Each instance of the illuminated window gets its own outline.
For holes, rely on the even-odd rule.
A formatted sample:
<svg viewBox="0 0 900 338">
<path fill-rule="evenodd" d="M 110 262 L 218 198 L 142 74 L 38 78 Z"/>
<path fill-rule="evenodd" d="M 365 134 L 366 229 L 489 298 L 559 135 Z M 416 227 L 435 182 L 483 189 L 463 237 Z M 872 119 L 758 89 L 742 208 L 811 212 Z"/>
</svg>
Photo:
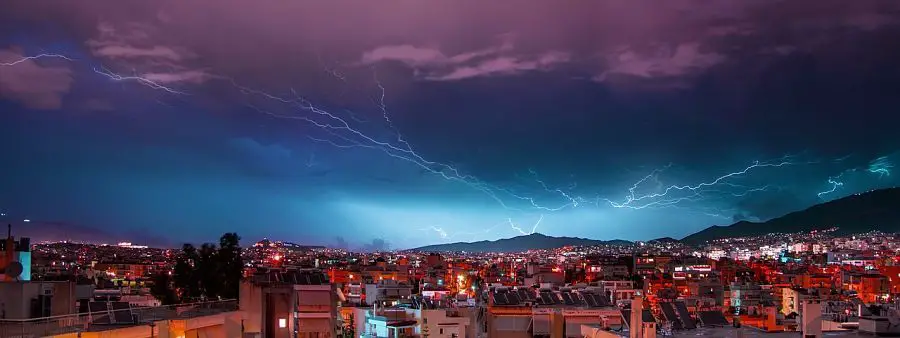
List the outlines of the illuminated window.
<svg viewBox="0 0 900 338">
<path fill-rule="evenodd" d="M 286 328 L 287 326 L 287 320 L 285 318 L 282 318 L 278 319 L 278 324 L 279 328 Z"/>
</svg>

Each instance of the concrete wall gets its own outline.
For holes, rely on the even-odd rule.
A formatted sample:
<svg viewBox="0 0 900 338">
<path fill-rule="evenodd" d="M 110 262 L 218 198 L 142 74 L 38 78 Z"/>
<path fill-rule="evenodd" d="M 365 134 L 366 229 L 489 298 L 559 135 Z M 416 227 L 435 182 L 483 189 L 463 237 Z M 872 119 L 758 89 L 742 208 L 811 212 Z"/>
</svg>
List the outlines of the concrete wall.
<svg viewBox="0 0 900 338">
<path fill-rule="evenodd" d="M 53 295 L 51 299 L 51 315 L 61 315 L 74 313 L 75 295 L 74 284 L 69 282 L 41 282 L 30 281 L 26 282 L 4 282 L 0 283 L 0 317 L 5 314 L 5 319 L 29 319 L 31 316 L 31 300 L 38 297 L 44 288 L 48 288 L 53 290 Z"/>
<path fill-rule="evenodd" d="M 239 307 L 246 315 L 244 318 L 244 324 L 245 332 L 261 332 L 262 318 L 262 306 L 263 302 L 262 295 L 262 289 L 248 282 L 241 283 L 239 297 Z"/>
<path fill-rule="evenodd" d="M 185 332 L 184 338 L 226 338 L 224 325 L 216 325 L 212 326 L 189 330 Z"/>
</svg>

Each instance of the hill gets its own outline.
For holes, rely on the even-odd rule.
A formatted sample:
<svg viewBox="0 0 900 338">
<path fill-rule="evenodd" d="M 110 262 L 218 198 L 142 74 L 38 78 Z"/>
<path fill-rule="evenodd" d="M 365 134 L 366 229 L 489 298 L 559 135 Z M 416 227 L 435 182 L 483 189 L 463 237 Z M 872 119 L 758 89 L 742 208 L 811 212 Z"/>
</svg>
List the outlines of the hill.
<svg viewBox="0 0 900 338">
<path fill-rule="evenodd" d="M 753 222 L 743 221 L 727 226 L 713 226 L 683 238 L 682 242 L 690 244 L 697 244 L 720 238 L 763 235 L 769 233 L 789 233 L 839 227 L 838 234 L 861 233 L 876 230 L 887 232 L 900 232 L 900 188 L 889 188 L 858 194 L 816 205 L 801 211 L 794 212 L 765 222 Z"/>
<path fill-rule="evenodd" d="M 535 233 L 533 234 L 520 236 L 492 241 L 462 242 L 433 245 L 410 249 L 410 251 L 422 251 L 455 252 L 461 251 L 472 252 L 520 252 L 529 250 L 552 249 L 567 246 L 617 245 L 629 245 L 633 243 L 622 240 L 613 240 L 607 241 L 570 237 L 554 237 Z"/>
</svg>

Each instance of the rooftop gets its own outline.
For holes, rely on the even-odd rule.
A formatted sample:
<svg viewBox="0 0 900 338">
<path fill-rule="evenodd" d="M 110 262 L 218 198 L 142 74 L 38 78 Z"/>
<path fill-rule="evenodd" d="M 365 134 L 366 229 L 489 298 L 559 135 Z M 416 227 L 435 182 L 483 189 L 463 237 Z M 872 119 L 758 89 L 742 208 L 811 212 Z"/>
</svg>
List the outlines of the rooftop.
<svg viewBox="0 0 900 338">
<path fill-rule="evenodd" d="M 126 302 L 93 302 L 89 303 L 90 312 L 76 314 L 29 319 L 15 320 L 8 319 L 0 320 L 0 337 L 10 337 L 22 335 L 39 337 L 78 332 L 97 332 L 137 326 L 149 326 L 153 323 L 166 320 L 183 320 L 219 314 L 238 310 L 238 304 L 236 300 L 215 301 L 154 307 L 132 307 Z"/>
</svg>

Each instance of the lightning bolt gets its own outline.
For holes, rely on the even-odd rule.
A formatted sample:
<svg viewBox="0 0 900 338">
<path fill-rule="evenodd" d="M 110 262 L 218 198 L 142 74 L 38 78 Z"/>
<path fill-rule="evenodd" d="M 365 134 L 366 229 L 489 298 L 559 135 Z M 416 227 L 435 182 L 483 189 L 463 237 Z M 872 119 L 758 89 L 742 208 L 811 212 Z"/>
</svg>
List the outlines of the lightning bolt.
<svg viewBox="0 0 900 338">
<path fill-rule="evenodd" d="M 837 181 L 842 177 L 844 173 L 842 172 L 837 176 L 833 177 L 829 177 L 827 181 L 831 186 L 831 188 L 827 190 L 818 193 L 817 196 L 824 199 L 822 196 L 825 195 L 835 192 L 838 188 L 844 185 L 845 184 L 841 181 Z"/>
<path fill-rule="evenodd" d="M 380 96 L 376 104 L 380 110 L 382 114 L 383 119 L 387 125 L 396 136 L 397 141 L 405 147 L 405 149 L 412 151 L 412 146 L 405 140 L 404 140 L 402 135 L 394 125 L 388 113 L 387 107 L 385 103 L 386 89 L 380 81 L 377 75 L 376 67 L 372 66 L 373 79 L 376 85 L 380 91 Z"/>
<path fill-rule="evenodd" d="M 563 188 L 553 187 L 533 169 L 528 169 L 538 189 L 558 198 L 557 203 L 539 202 L 536 197 L 483 181 L 472 175 L 465 174 L 455 165 L 428 159 L 416 150 L 396 127 L 386 104 L 387 88 L 379 79 L 377 71 L 373 68 L 373 80 L 379 92 L 371 99 L 380 112 L 384 125 L 393 133 L 389 140 L 373 136 L 356 125 L 370 122 L 356 116 L 352 111 L 346 110 L 341 115 L 333 113 L 291 90 L 292 97 L 285 97 L 239 85 L 236 81 L 231 80 L 232 85 L 245 95 L 265 99 L 285 105 L 292 109 L 290 114 L 275 113 L 252 105 L 247 105 L 252 109 L 276 118 L 301 120 L 319 129 L 331 138 L 322 138 L 306 135 L 311 140 L 340 148 L 361 148 L 379 151 L 389 156 L 412 164 L 430 173 L 447 180 L 459 182 L 487 195 L 508 211 L 521 212 L 533 211 L 552 212 L 589 205 L 639 210 L 644 208 L 677 207 L 683 203 L 696 202 L 709 198 L 712 194 L 739 197 L 776 188 L 772 185 L 756 186 L 747 186 L 736 184 L 730 181 L 765 168 L 774 168 L 814 162 L 798 162 L 787 156 L 775 160 L 754 162 L 741 170 L 735 171 L 694 184 L 664 186 L 658 177 L 672 165 L 655 169 L 632 184 L 623 199 L 612 199 L 599 196 L 588 198 L 575 194 L 576 184 Z M 102 67 L 93 69 L 95 73 L 118 82 L 135 82 L 153 89 L 181 95 L 190 95 L 185 92 L 137 75 L 124 76 Z M 870 163 L 867 171 L 880 177 L 889 176 L 893 165 L 883 155 Z M 76 61 L 61 54 L 38 54 L 0 64 L 4 66 L 14 66 L 30 60 L 45 58 L 58 58 L 70 61 Z M 543 212 L 528 232 L 508 217 L 507 222 L 514 231 L 524 235 L 533 234 L 544 218 Z M 451 238 L 458 235 L 487 233 L 495 227 L 486 231 L 450 233 L 442 227 L 432 226 L 429 230 L 436 232 L 442 238 Z M 833 192 L 843 185 L 839 175 L 828 179 L 832 189 L 818 193 L 820 197 Z M 343 83 L 347 82 L 346 76 L 335 68 L 325 68 L 326 72 Z M 311 154 L 307 166 L 314 165 L 314 154 Z M 648 193 L 644 192 L 649 184 L 657 185 Z M 717 216 L 722 215 L 704 211 L 704 213 Z M 834 161 L 843 161 L 845 157 Z"/>
<path fill-rule="evenodd" d="M 103 67 L 98 68 L 93 68 L 93 71 L 98 74 L 106 77 L 114 81 L 120 82 L 125 81 L 132 81 L 157 90 L 162 90 L 174 94 L 185 95 L 189 95 L 189 94 L 163 85 L 148 79 L 136 75 L 128 76 L 123 76 L 115 73 Z"/>
<path fill-rule="evenodd" d="M 881 156 L 872 161 L 869 166 L 867 170 L 871 173 L 879 175 L 879 178 L 883 178 L 885 176 L 891 176 L 891 169 L 893 168 L 893 164 L 888 160 L 887 156 Z"/>
<path fill-rule="evenodd" d="M 529 202 L 536 207 L 540 207 L 532 198 L 513 193 L 508 190 L 486 183 L 471 175 L 465 175 L 457 168 L 449 164 L 428 160 L 413 149 L 402 137 L 400 133 L 396 132 L 396 142 L 383 141 L 365 133 L 342 117 L 328 111 L 292 91 L 295 97 L 289 98 L 280 96 L 256 89 L 246 87 L 232 81 L 233 85 L 246 95 L 253 95 L 288 105 L 310 114 L 281 114 L 261 109 L 253 105 L 247 105 L 250 109 L 278 118 L 302 120 L 316 127 L 330 135 L 335 136 L 338 142 L 314 137 L 307 135 L 311 140 L 326 143 L 339 148 L 366 148 L 381 151 L 387 155 L 413 164 L 424 170 L 448 180 L 460 182 L 482 192 L 499 203 L 505 210 L 516 211 L 522 210 L 509 205 L 501 195 Z M 389 122 L 386 107 L 382 112 Z"/>
<path fill-rule="evenodd" d="M 309 169 L 310 168 L 316 165 L 315 158 L 315 154 L 314 152 L 310 152 L 308 160 L 306 161 L 306 165 Z"/>
<path fill-rule="evenodd" d="M 63 59 L 69 61 L 75 61 L 75 60 L 64 55 L 58 54 L 45 53 L 32 56 L 25 56 L 11 62 L 0 63 L 0 66 L 14 66 L 22 63 L 27 61 L 39 59 L 44 58 L 56 58 Z"/>
<path fill-rule="evenodd" d="M 513 222 L 512 218 L 507 218 L 507 220 L 512 229 L 518 231 L 520 234 L 525 235 L 530 235 L 535 233 L 537 228 L 542 221 L 545 215 L 541 214 L 539 218 L 534 224 L 532 227 L 530 232 L 526 232 L 520 227 Z"/>
<path fill-rule="evenodd" d="M 704 198 L 704 194 L 716 191 L 714 187 L 719 186 L 742 187 L 726 181 L 734 178 L 746 175 L 752 171 L 764 168 L 774 168 L 802 164 L 812 164 L 818 162 L 798 162 L 791 160 L 794 155 L 787 155 L 779 159 L 767 161 L 755 161 L 750 165 L 742 169 L 719 176 L 711 180 L 690 185 L 671 185 L 659 192 L 640 194 L 636 192 L 643 183 L 651 179 L 655 179 L 661 172 L 667 169 L 670 165 L 653 171 L 639 180 L 628 189 L 629 194 L 625 196 L 623 201 L 616 201 L 608 199 L 604 199 L 611 207 L 618 208 L 642 209 L 646 208 L 674 205 L 686 201 L 696 201 Z M 763 187 L 749 188 L 740 193 L 731 195 L 741 196 L 754 192 L 768 190 L 768 185 Z M 670 196 L 680 192 L 687 195 Z"/>
<path fill-rule="evenodd" d="M 430 226 L 429 228 L 423 229 L 419 229 L 426 231 L 430 230 L 435 232 L 439 235 L 441 239 L 445 239 L 449 238 L 447 233 L 443 228 L 435 226 Z"/>
</svg>

